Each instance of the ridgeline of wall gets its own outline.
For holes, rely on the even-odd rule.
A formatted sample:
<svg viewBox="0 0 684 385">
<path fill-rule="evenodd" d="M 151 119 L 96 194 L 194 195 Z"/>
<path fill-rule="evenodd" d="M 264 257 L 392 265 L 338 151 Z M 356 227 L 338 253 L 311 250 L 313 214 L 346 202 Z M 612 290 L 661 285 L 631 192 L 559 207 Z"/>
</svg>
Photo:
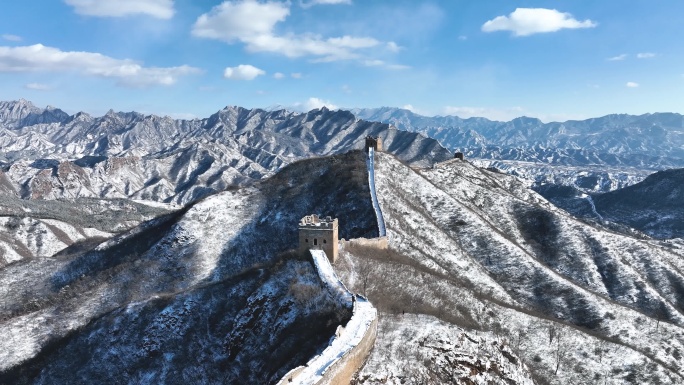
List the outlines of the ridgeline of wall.
<svg viewBox="0 0 684 385">
<path fill-rule="evenodd" d="M 277 385 L 348 385 L 357 371 L 363 366 L 373 347 L 377 336 L 377 311 L 366 298 L 351 293 L 336 275 L 324 251 L 310 249 L 313 261 L 323 285 L 334 299 L 343 303 L 348 303 L 351 299 L 353 306 L 353 314 L 349 322 L 343 327 L 338 327 L 336 334 L 327 348 L 320 354 L 314 357 L 304 366 L 297 367 L 289 372 L 279 381 Z M 369 188 L 378 225 L 379 237 L 371 239 L 360 238 L 342 242 L 384 249 L 388 247 L 385 223 L 376 194 L 374 171 L 374 148 L 368 147 L 367 166 L 369 181 Z"/>
<path fill-rule="evenodd" d="M 348 385 L 354 375 L 361 367 L 370 353 L 377 335 L 377 311 L 366 298 L 352 294 L 339 279 L 335 273 L 325 253 L 321 250 L 310 250 L 316 268 L 323 285 L 335 300 L 347 303 L 351 301 L 353 305 L 353 314 L 349 322 L 343 327 L 339 327 L 335 336 L 327 348 L 320 354 L 314 357 L 304 366 L 297 367 L 289 372 L 279 381 L 278 385 Z"/>
<path fill-rule="evenodd" d="M 369 185 L 372 201 L 378 224 L 379 232 L 379 237 L 386 237 L 386 229 L 384 220 L 379 203 L 377 197 L 375 186 L 374 167 L 374 150 L 372 147 L 368 149 L 367 163 L 367 167 L 369 178 Z"/>
</svg>

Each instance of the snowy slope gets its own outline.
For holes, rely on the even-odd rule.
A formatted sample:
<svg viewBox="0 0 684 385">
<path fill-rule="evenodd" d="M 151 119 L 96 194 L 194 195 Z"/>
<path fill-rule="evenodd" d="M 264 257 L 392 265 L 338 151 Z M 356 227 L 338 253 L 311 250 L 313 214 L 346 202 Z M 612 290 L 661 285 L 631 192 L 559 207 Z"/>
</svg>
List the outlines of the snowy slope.
<svg viewBox="0 0 684 385">
<path fill-rule="evenodd" d="M 637 233 L 637 230 L 657 239 L 668 239 L 684 236 L 684 204 L 682 187 L 684 183 L 684 169 L 672 169 L 658 172 L 650 175 L 642 181 L 633 185 L 603 193 L 587 194 L 573 187 L 547 184 L 534 187 L 534 190 L 559 207 L 578 217 L 593 220 L 604 225 L 625 232 Z"/>
<path fill-rule="evenodd" d="M 298 162 L 281 170 L 276 176 L 250 187 L 217 194 L 171 214 L 151 220 L 90 250 L 62 253 L 52 258 L 21 260 L 0 270 L 0 335 L 12 337 L 0 340 L 0 383 L 169 383 L 275 383 L 292 368 L 300 365 L 322 351 L 337 328 L 351 317 L 350 309 L 330 299 L 308 257 L 293 252 L 297 241 L 297 223 L 302 216 L 316 211 L 341 218 L 340 235 L 344 237 L 371 237 L 377 230 L 369 195 L 363 154 L 359 151 L 352 154 Z"/>
<path fill-rule="evenodd" d="M 171 211 L 174 207 L 167 205 L 159 205 L 155 207 L 130 201 L 98 199 L 80 199 L 72 201 L 42 201 L 22 200 L 10 195 L 0 194 L 0 268 L 23 259 L 46 258 L 67 249 L 87 248 L 115 234 L 129 229 L 144 221 Z"/>
<path fill-rule="evenodd" d="M 449 161 L 434 168 L 416 171 L 403 165 L 390 155 L 378 153 L 376 160 L 376 189 L 387 227 L 391 250 L 383 251 L 360 248 L 346 248 L 342 254 L 341 275 L 353 290 L 364 291 L 380 311 L 389 314 L 408 312 L 430 314 L 466 328 L 494 333 L 508 344 L 530 369 L 538 381 L 561 384 L 603 380 L 619 383 L 627 381 L 641 383 L 679 383 L 684 382 L 682 360 L 684 349 L 684 249 L 680 244 L 637 239 L 588 225 L 559 210 L 512 177 L 479 169 L 466 162 Z M 368 375 L 368 383 L 375 383 L 389 372 L 380 365 L 364 369 L 360 376 Z M 412 375 L 411 369 L 391 365 L 395 375 Z M 375 350 L 371 359 L 380 361 L 386 351 Z M 391 345 L 380 332 L 378 343 Z M 388 327 L 380 314 L 380 328 Z"/>
<path fill-rule="evenodd" d="M 471 162 L 478 167 L 488 168 L 515 176 L 524 181 L 531 187 L 552 184 L 563 186 L 571 186 L 585 193 L 595 193 L 611 191 L 629 186 L 641 181 L 651 174 L 654 170 L 623 166 L 609 166 L 591 165 L 575 166 L 551 165 L 539 162 L 529 162 L 505 160 L 472 159 Z"/>
<path fill-rule="evenodd" d="M 474 333 L 431 316 L 408 314 L 402 315 L 385 315 L 379 333 L 384 337 L 377 340 L 375 350 L 379 353 L 373 354 L 358 378 L 360 384 L 431 384 L 464 383 L 480 385 L 494 384 L 509 384 L 530 385 L 534 384 L 529 371 L 504 340 L 491 333 Z"/>
</svg>

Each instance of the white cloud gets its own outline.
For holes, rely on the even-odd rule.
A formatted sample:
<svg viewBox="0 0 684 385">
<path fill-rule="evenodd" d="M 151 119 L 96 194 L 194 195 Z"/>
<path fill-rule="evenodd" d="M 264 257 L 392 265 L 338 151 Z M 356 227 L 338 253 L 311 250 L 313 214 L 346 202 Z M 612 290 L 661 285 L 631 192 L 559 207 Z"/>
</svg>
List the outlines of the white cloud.
<svg viewBox="0 0 684 385">
<path fill-rule="evenodd" d="M 609 61 L 620 61 L 624 60 L 629 56 L 626 54 L 622 54 L 606 59 Z"/>
<path fill-rule="evenodd" d="M 344 4 L 348 5 L 352 4 L 352 0 L 312 0 L 306 1 L 302 0 L 299 2 L 300 6 L 304 8 L 308 8 L 315 5 L 327 5 Z"/>
<path fill-rule="evenodd" d="M 628 88 L 638 88 L 639 86 L 639 84 L 635 82 L 627 82 L 626 85 Z"/>
<path fill-rule="evenodd" d="M 352 90 L 350 86 L 345 84 L 341 88 L 342 91 L 348 94 L 352 93 Z"/>
<path fill-rule="evenodd" d="M 361 63 L 365 66 L 370 67 L 380 67 L 392 70 L 401 70 L 410 69 L 411 67 L 406 65 L 385 63 L 385 61 L 377 59 L 373 59 L 369 60 L 365 60 Z"/>
<path fill-rule="evenodd" d="M 481 28 L 483 32 L 510 31 L 516 36 L 526 36 L 538 33 L 545 33 L 554 32 L 565 29 L 594 28 L 597 24 L 589 19 L 582 21 L 575 20 L 570 13 L 560 12 L 554 9 L 534 8 L 518 8 L 508 16 L 499 16 L 484 23 Z"/>
<path fill-rule="evenodd" d="M 513 119 L 524 115 L 524 110 L 520 107 L 514 107 L 501 109 L 485 107 L 450 106 L 448 106 L 443 109 L 443 113 L 447 115 L 454 115 L 461 118 L 482 117 L 492 120 L 503 121 L 509 121 Z"/>
<path fill-rule="evenodd" d="M 458 40 L 462 41 L 466 41 L 468 39 L 467 36 L 463 35 L 460 35 L 458 38 Z"/>
<path fill-rule="evenodd" d="M 386 70 L 387 69 L 394 70 L 404 70 L 411 69 L 412 67 L 407 65 L 397 64 L 389 64 L 385 65 Z"/>
<path fill-rule="evenodd" d="M 172 85 L 182 76 L 201 73 L 199 69 L 185 65 L 174 67 L 145 67 L 134 61 L 127 59 L 115 59 L 98 53 L 71 51 L 62 51 L 58 48 L 48 47 L 41 44 L 15 47 L 0 46 L 0 72 L 76 72 L 92 76 L 116 79 L 120 85 L 140 87 L 159 85 Z"/>
<path fill-rule="evenodd" d="M 328 101 L 313 97 L 311 97 L 305 102 L 303 106 L 307 112 L 308 111 L 325 107 L 331 110 L 335 110 L 339 108 L 339 107 L 333 104 L 329 101 Z"/>
<path fill-rule="evenodd" d="M 26 84 L 25 87 L 26 89 L 42 91 L 47 91 L 53 89 L 49 85 L 40 83 L 28 83 L 30 84 Z"/>
<path fill-rule="evenodd" d="M 277 72 L 273 74 L 273 78 L 278 79 L 283 79 L 285 76 L 286 75 L 280 72 Z"/>
<path fill-rule="evenodd" d="M 655 53 L 638 53 L 637 56 L 638 59 L 644 59 L 653 58 L 657 56 Z"/>
<path fill-rule="evenodd" d="M 416 114 L 420 114 L 419 110 L 416 108 L 411 104 L 407 104 L 401 107 L 401 108 L 409 111 Z"/>
<path fill-rule="evenodd" d="M 248 65 L 242 64 L 235 67 L 227 67 L 224 72 L 224 78 L 234 80 L 252 80 L 261 75 L 265 75 L 266 72 L 254 66 L 247 64 Z"/>
<path fill-rule="evenodd" d="M 303 73 L 291 73 L 291 77 L 295 79 L 301 79 L 303 75 L 301 74 Z"/>
<path fill-rule="evenodd" d="M 391 41 L 387 43 L 386 42 L 386 46 L 389 51 L 395 53 L 400 51 L 404 48 L 400 46 L 395 42 Z"/>
<path fill-rule="evenodd" d="M 378 46 L 380 42 L 374 38 L 346 36 L 326 38 L 313 34 L 293 34 L 277 35 L 274 31 L 276 24 L 284 21 L 290 14 L 290 3 L 270 2 L 263 3 L 253 0 L 241 0 L 239 1 L 225 1 L 197 19 L 192 30 L 192 34 L 197 37 L 216 39 L 231 44 L 239 42 L 245 44 L 247 50 L 251 52 L 272 52 L 293 58 L 305 56 L 314 56 L 318 58 L 314 61 L 323 62 L 359 58 L 359 50 Z"/>
<path fill-rule="evenodd" d="M 363 63 L 366 66 L 371 67 L 380 66 L 384 66 L 385 64 L 386 63 L 382 60 L 377 59 L 373 59 L 371 60 L 364 60 Z"/>
<path fill-rule="evenodd" d="M 121 17 L 139 14 L 143 14 L 157 18 L 164 19 L 171 19 L 175 13 L 173 0 L 64 0 L 66 4 L 74 7 L 76 13 L 87 16 L 110 17 Z"/>
<path fill-rule="evenodd" d="M 22 37 L 16 35 L 10 34 L 2 34 L 1 37 L 4 40 L 8 41 L 17 42 L 22 41 Z"/>
</svg>

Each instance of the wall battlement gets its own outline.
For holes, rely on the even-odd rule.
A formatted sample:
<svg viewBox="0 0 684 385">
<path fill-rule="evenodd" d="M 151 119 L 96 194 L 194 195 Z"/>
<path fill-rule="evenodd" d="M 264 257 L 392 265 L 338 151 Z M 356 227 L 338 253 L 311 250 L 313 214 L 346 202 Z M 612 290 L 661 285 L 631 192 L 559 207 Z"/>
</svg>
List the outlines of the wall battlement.
<svg viewBox="0 0 684 385">
<path fill-rule="evenodd" d="M 366 152 L 369 148 L 372 148 L 377 151 L 383 151 L 383 147 L 382 138 L 378 137 L 368 136 L 365 139 L 365 148 Z"/>
<path fill-rule="evenodd" d="M 337 225 L 337 218 L 333 219 L 329 216 L 325 217 L 326 218 L 321 218 L 317 215 L 313 214 L 314 215 L 308 215 L 302 218 L 299 223 L 299 228 L 319 228 L 330 229 Z"/>
<path fill-rule="evenodd" d="M 313 213 L 302 218 L 299 223 L 299 251 L 304 253 L 312 249 L 320 249 L 324 251 L 328 257 L 331 263 L 336 262 L 338 255 L 338 230 L 339 226 L 338 219 L 328 216 L 323 218 Z"/>
</svg>

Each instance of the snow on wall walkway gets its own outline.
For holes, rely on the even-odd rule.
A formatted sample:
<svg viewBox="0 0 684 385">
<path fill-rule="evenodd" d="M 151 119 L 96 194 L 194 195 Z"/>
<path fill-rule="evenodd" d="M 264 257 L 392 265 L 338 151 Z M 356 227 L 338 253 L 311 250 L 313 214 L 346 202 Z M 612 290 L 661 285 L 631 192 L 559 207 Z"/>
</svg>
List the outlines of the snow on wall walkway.
<svg viewBox="0 0 684 385">
<path fill-rule="evenodd" d="M 349 322 L 343 327 L 339 326 L 335 337 L 329 345 L 321 354 L 314 357 L 304 366 L 295 368 L 282 378 L 279 384 L 310 385 L 335 383 L 339 376 L 343 375 L 351 369 L 355 372 L 358 368 L 344 368 L 351 364 L 355 365 L 354 360 L 345 361 L 345 357 L 356 355 L 355 349 L 359 346 L 371 346 L 375 336 L 377 324 L 377 311 L 368 300 L 360 296 L 356 296 L 349 292 L 336 275 L 325 253 L 321 250 L 310 250 L 317 271 L 324 285 L 335 299 L 345 303 L 353 302 L 353 314 Z M 370 348 L 362 354 L 366 357 Z M 372 338 L 369 345 L 368 338 Z"/>
<path fill-rule="evenodd" d="M 386 237 L 386 229 L 384 219 L 378 201 L 375 187 L 374 164 L 374 149 L 369 147 L 368 151 L 367 162 L 367 166 L 369 178 L 369 185 L 372 201 L 376 216 L 378 224 L 379 233 L 379 237 Z"/>
<path fill-rule="evenodd" d="M 324 286 L 335 300 L 341 303 L 346 304 L 350 303 L 354 300 L 353 295 L 346 287 L 343 283 L 337 276 L 324 251 L 319 249 L 311 249 L 310 252 L 317 272 L 322 281 Z"/>
</svg>

